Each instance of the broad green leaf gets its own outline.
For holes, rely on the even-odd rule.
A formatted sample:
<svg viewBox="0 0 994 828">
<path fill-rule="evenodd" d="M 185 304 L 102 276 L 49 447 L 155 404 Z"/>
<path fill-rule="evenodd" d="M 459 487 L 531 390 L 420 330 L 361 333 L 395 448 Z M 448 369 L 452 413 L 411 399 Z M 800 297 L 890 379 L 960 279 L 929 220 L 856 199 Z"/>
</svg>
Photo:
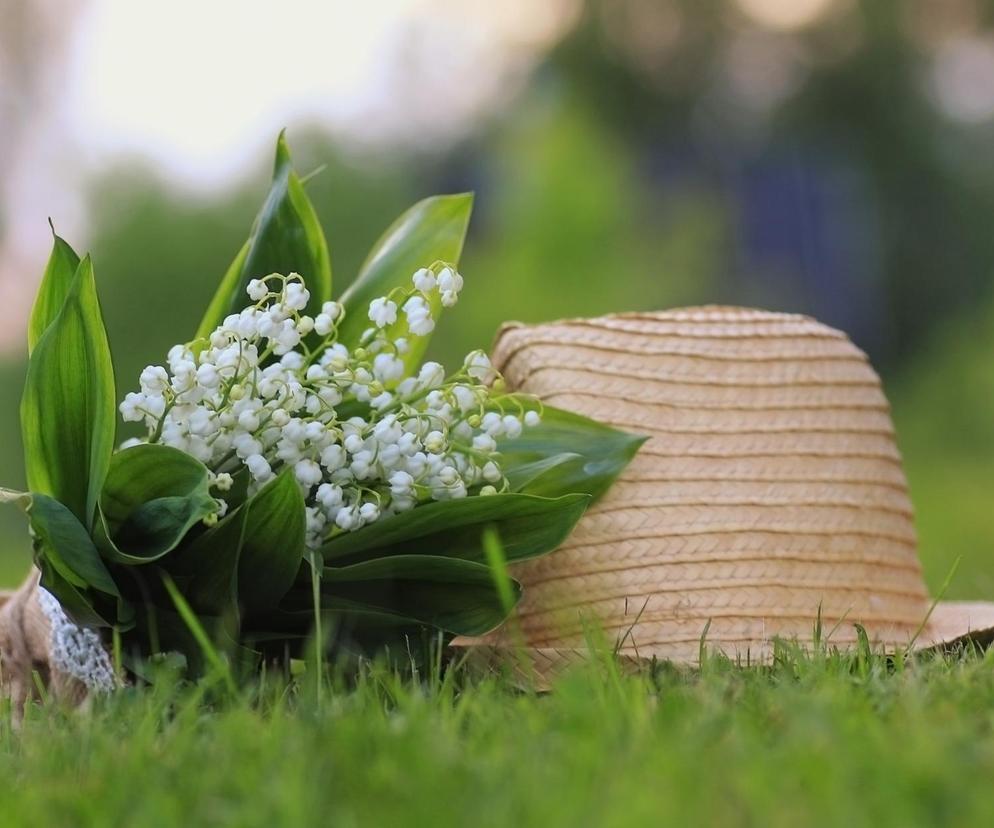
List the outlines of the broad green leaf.
<svg viewBox="0 0 994 828">
<path fill-rule="evenodd" d="M 237 691 L 237 687 L 228 664 L 221 657 L 201 619 L 193 610 L 184 596 L 168 573 L 162 573 L 162 582 L 172 601 L 177 613 L 198 648 L 201 662 L 211 667 L 217 677 L 223 677 L 227 689 L 233 696 Z M 197 672 L 200 672 L 199 665 L 196 665 Z"/>
<path fill-rule="evenodd" d="M 321 547 L 325 562 L 337 565 L 393 556 L 436 556 L 484 563 L 487 559 L 482 537 L 484 528 L 492 525 L 498 529 L 506 559 L 511 562 L 523 560 L 555 549 L 564 541 L 585 510 L 590 497 L 582 494 L 567 495 L 553 499 L 523 494 L 509 493 L 427 503 L 409 511 L 382 519 L 358 531 L 340 535 Z"/>
<path fill-rule="evenodd" d="M 238 569 L 238 588 L 239 604 L 248 611 L 264 610 L 276 605 L 292 586 L 303 561 L 306 522 L 304 498 L 289 468 L 249 499 L 246 505 L 248 512 Z"/>
<path fill-rule="evenodd" d="M 147 444 L 132 447 L 116 453 L 112 460 L 100 501 L 101 513 L 111 545 L 104 550 L 108 557 L 122 563 L 139 564 L 157 560 L 175 548 L 191 529 L 216 510 L 216 503 L 210 493 L 207 468 L 193 457 L 175 448 L 156 444 Z"/>
<path fill-rule="evenodd" d="M 502 623 L 507 614 L 499 591 L 489 567 L 483 564 L 454 558 L 423 555 L 398 555 L 341 567 L 325 567 L 322 580 L 322 608 L 336 610 L 348 605 L 406 617 L 458 635 L 482 635 Z M 520 599 L 520 584 L 511 581 L 512 603 Z"/>
<path fill-rule="evenodd" d="M 410 647 L 432 631 L 425 623 L 406 616 L 374 609 L 366 605 L 348 601 L 328 598 L 321 614 L 322 626 L 326 633 L 327 650 L 333 649 L 337 663 L 345 655 L 380 655 L 391 648 L 407 664 L 419 651 Z M 243 639 L 275 658 L 284 658 L 288 651 L 292 657 L 307 657 L 305 646 L 313 633 L 314 619 L 313 611 L 310 606 L 310 589 L 303 591 L 291 601 L 286 609 L 282 601 L 279 609 L 265 614 L 256 626 L 243 632 Z M 299 605 L 293 603 L 299 597 Z"/>
<path fill-rule="evenodd" d="M 87 256 L 80 262 L 61 310 L 39 340 L 31 356 L 21 407 L 21 420 L 28 485 L 32 492 L 49 495 L 67 506 L 86 527 L 90 527 L 113 449 L 115 429 L 115 393 L 112 361 L 96 292 L 91 262 Z"/>
<path fill-rule="evenodd" d="M 332 279 L 329 252 L 322 229 L 302 183 L 293 168 L 284 133 L 280 133 L 277 144 L 273 179 L 269 193 L 255 221 L 249 240 L 239 253 L 225 275 L 197 331 L 197 337 L 208 336 L 228 314 L 237 312 L 250 302 L 245 292 L 249 281 L 276 272 L 284 275 L 297 271 L 304 279 L 312 296 L 306 312 L 313 314 L 319 312 L 321 304 L 331 298 Z"/>
<path fill-rule="evenodd" d="M 348 654 L 380 655 L 391 648 L 409 666 L 412 656 L 416 657 L 419 652 L 411 647 L 418 643 L 430 629 L 424 622 L 404 615 L 372 609 L 365 605 L 328 599 L 328 607 L 322 614 L 322 622 L 331 635 L 336 659 Z"/>
<path fill-rule="evenodd" d="M 429 197 L 414 205 L 394 222 L 372 248 L 355 281 L 340 298 L 347 313 L 339 328 L 339 340 L 349 347 L 354 346 L 371 323 L 368 318 L 368 306 L 373 299 L 386 295 L 396 288 L 409 288 L 414 271 L 440 260 L 458 265 L 472 209 L 473 197 L 471 193 Z M 430 337 L 409 336 L 410 350 L 404 358 L 408 370 L 420 365 Z M 393 335 L 406 335 L 406 324 L 401 313 Z M 436 316 L 441 307 L 437 291 L 433 303 L 433 312 Z"/>
<path fill-rule="evenodd" d="M 583 456 L 574 452 L 563 452 L 563 453 L 551 455 L 535 461 L 511 466 L 506 469 L 506 475 L 511 491 L 538 493 L 531 490 L 539 488 L 542 484 L 542 478 L 557 467 L 579 461 L 583 463 Z"/>
<path fill-rule="evenodd" d="M 90 627 L 103 627 L 110 626 L 106 619 L 95 609 L 91 595 L 80 589 L 64 577 L 53 565 L 49 557 L 42 555 L 37 558 L 36 562 L 41 574 L 40 584 L 57 598 L 64 611 L 78 625 Z"/>
<path fill-rule="evenodd" d="M 66 580 L 75 586 L 84 589 L 92 588 L 116 597 L 121 597 L 119 591 L 90 536 L 74 514 L 60 502 L 44 495 L 38 494 L 32 496 L 28 514 L 38 553 L 48 559 L 54 569 Z"/>
<path fill-rule="evenodd" d="M 606 491 L 635 455 L 647 438 L 627 433 L 570 412 L 545 406 L 540 425 L 525 428 L 519 438 L 498 440 L 504 470 L 509 479 L 521 481 L 530 476 L 518 489 L 523 492 L 549 497 L 578 492 L 588 494 L 596 500 Z M 578 456 L 553 463 L 536 475 L 531 475 L 537 465 L 563 454 L 572 454 Z"/>
<path fill-rule="evenodd" d="M 238 564 L 242 546 L 248 512 L 247 507 L 241 507 L 177 552 L 168 562 L 170 571 L 188 578 L 183 590 L 184 595 L 196 612 L 217 616 L 237 612 L 238 601 L 237 588 Z"/>
<path fill-rule="evenodd" d="M 195 335 L 194 350 L 199 353 L 203 348 L 204 343 L 215 329 L 240 301 L 244 304 L 248 299 L 244 293 L 243 272 L 246 260 L 253 243 L 249 239 L 242 247 L 224 275 L 203 317 Z"/>
<path fill-rule="evenodd" d="M 32 310 L 28 330 L 28 348 L 29 354 L 33 351 L 41 337 L 59 313 L 69 292 L 73 277 L 80 263 L 80 259 L 71 246 L 53 231 L 53 247 Z"/>
<path fill-rule="evenodd" d="M 247 632 L 256 642 L 288 637 L 305 638 L 311 631 L 314 619 L 310 587 L 306 589 L 295 589 L 282 600 L 278 609 L 260 616 L 258 628 Z M 405 628 L 410 631 L 425 624 L 410 617 L 387 611 L 370 609 L 367 605 L 345 599 L 323 596 L 321 612 L 323 621 L 331 621 L 329 628 L 333 634 L 341 632 L 344 627 L 351 627 L 354 620 L 361 619 L 363 627 L 367 624 L 375 628 Z"/>
</svg>

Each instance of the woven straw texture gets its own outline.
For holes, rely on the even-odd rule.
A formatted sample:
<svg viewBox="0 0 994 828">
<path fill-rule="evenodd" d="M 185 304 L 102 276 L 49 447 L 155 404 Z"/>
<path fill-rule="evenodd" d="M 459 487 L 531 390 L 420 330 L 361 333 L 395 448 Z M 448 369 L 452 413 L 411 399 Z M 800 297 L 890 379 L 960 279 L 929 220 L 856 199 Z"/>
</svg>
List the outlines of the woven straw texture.
<svg viewBox="0 0 994 828">
<path fill-rule="evenodd" d="M 886 398 L 866 356 L 841 333 L 806 317 L 735 308 L 705 307 L 649 314 L 629 314 L 535 326 L 506 325 L 498 335 L 492 358 L 512 388 L 535 394 L 548 403 L 650 438 L 608 494 L 588 511 L 569 540 L 553 554 L 514 567 L 526 590 L 515 620 L 488 643 L 525 640 L 539 662 L 553 662 L 584 647 L 591 621 L 617 642 L 622 656 L 696 663 L 705 626 L 709 646 L 754 662 L 768 660 L 775 637 L 810 643 L 820 612 L 822 629 L 839 647 L 854 643 L 858 621 L 881 647 L 907 646 L 913 638 L 926 647 L 994 626 L 994 605 L 941 604 L 923 629 L 930 604 L 918 561 L 912 511 Z"/>
</svg>

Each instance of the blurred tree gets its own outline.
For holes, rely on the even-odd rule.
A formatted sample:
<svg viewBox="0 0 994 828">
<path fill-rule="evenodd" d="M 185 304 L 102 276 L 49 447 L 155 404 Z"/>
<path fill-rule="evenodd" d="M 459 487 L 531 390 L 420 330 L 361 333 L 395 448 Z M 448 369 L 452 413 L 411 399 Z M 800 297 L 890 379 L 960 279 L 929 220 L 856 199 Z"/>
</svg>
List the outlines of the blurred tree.
<svg viewBox="0 0 994 828">
<path fill-rule="evenodd" d="M 906 366 L 895 383 L 893 399 L 899 443 L 905 459 L 919 529 L 921 552 L 926 578 L 934 591 L 942 585 L 956 559 L 962 560 L 950 590 L 955 597 L 989 599 L 994 593 L 994 519 L 990 510 L 994 497 L 994 302 L 942 324 L 929 348 L 917 359 Z"/>
<path fill-rule="evenodd" d="M 496 326 L 504 320 L 539 321 L 561 317 L 655 308 L 716 297 L 715 284 L 724 265 L 725 229 L 711 193 L 687 186 L 665 203 L 644 182 L 644 176 L 619 136 L 580 101 L 541 87 L 519 108 L 514 120 L 503 126 L 477 151 L 482 172 L 478 200 L 477 236 L 468 247 L 464 263 L 468 283 L 458 309 L 442 322 L 438 353 L 451 360 L 473 347 L 488 347 Z"/>
<path fill-rule="evenodd" d="M 879 0 L 823 4 L 828 11 L 805 28 L 778 30 L 744 17 L 738 2 L 680 0 L 589 0 L 581 24 L 552 52 L 547 69 L 596 113 L 651 169 L 680 167 L 723 208 L 733 231 L 724 295 L 741 301 L 809 312 L 852 333 L 886 371 L 915 350 L 929 327 L 947 313 L 970 307 L 991 293 L 994 238 L 987 226 L 994 204 L 994 142 L 991 138 L 994 110 L 980 126 L 954 122 L 942 114 L 929 81 L 936 58 L 936 28 L 921 24 L 922 14 L 944 20 L 938 3 Z M 994 2 L 968 4 L 977 13 L 958 17 L 947 38 L 990 36 Z M 982 83 L 984 78 L 966 72 L 963 83 Z M 668 178 L 656 180 L 663 199 Z"/>
</svg>

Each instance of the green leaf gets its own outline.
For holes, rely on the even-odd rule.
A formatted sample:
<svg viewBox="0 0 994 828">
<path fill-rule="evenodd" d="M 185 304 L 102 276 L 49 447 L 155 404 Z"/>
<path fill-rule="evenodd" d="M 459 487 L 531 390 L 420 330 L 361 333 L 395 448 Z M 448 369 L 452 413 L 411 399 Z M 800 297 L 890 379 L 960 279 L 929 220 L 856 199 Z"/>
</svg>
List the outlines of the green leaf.
<svg viewBox="0 0 994 828">
<path fill-rule="evenodd" d="M 51 559 L 44 555 L 38 557 L 36 562 L 41 572 L 40 584 L 57 598 L 64 611 L 78 625 L 90 627 L 103 627 L 110 626 L 106 620 L 94 607 L 92 597 L 66 579 L 53 565 Z"/>
<path fill-rule="evenodd" d="M 227 690 L 233 697 L 238 690 L 229 664 L 220 656 L 201 620 L 193 610 L 170 576 L 164 572 L 162 580 L 180 618 L 198 647 L 202 660 L 214 670 L 216 676 L 222 677 Z"/>
<path fill-rule="evenodd" d="M 208 336 L 228 314 L 237 312 L 249 303 L 245 290 L 250 280 L 274 273 L 288 274 L 297 271 L 304 279 L 312 297 L 306 311 L 312 315 L 318 312 L 322 303 L 331 299 L 332 280 L 330 259 L 326 241 L 312 204 L 307 196 L 303 185 L 293 168 L 284 133 L 280 133 L 277 144 L 273 179 L 269 193 L 256 219 L 249 239 L 227 271 L 198 328 L 197 338 Z"/>
<path fill-rule="evenodd" d="M 394 288 L 411 288 L 411 277 L 416 270 L 440 260 L 458 265 L 473 205 L 472 193 L 429 197 L 414 205 L 394 222 L 372 248 L 355 281 L 341 297 L 347 313 L 339 328 L 339 340 L 351 348 L 358 342 L 363 331 L 369 327 L 368 308 L 372 299 L 388 295 Z M 410 350 L 404 357 L 405 365 L 410 369 L 419 365 L 428 345 L 429 337 L 410 336 Z M 402 315 L 397 324 L 398 330 L 391 332 L 399 337 L 407 329 Z M 440 299 L 436 291 L 433 303 L 433 312 L 436 316 L 440 308 Z"/>
<path fill-rule="evenodd" d="M 38 342 L 31 356 L 21 407 L 21 420 L 28 485 L 30 491 L 51 496 L 63 503 L 89 528 L 92 522 L 97 502 L 110 461 L 115 435 L 115 395 L 113 366 L 96 292 L 91 263 L 87 256 L 80 262 L 62 308 Z"/>
<path fill-rule="evenodd" d="M 38 553 L 48 559 L 54 569 L 67 581 L 77 587 L 95 589 L 113 596 L 120 597 L 119 591 L 86 529 L 66 506 L 48 496 L 36 494 L 31 497 L 28 514 Z"/>
<path fill-rule="evenodd" d="M 218 508 L 210 492 L 207 467 L 193 457 L 175 448 L 156 444 L 132 446 L 113 456 L 100 502 L 101 512 L 112 545 L 104 548 L 109 557 L 122 563 L 141 564 L 159 559 L 177 547 L 189 531 Z"/>
<path fill-rule="evenodd" d="M 583 461 L 583 456 L 574 452 L 563 452 L 530 462 L 513 465 L 506 469 L 506 477 L 512 492 L 526 492 L 539 493 L 535 491 L 544 485 L 543 480 L 550 472 L 560 466 Z"/>
<path fill-rule="evenodd" d="M 481 635 L 501 624 L 508 614 L 489 566 L 483 564 L 454 558 L 420 555 L 399 555 L 341 567 L 325 567 L 322 581 L 322 609 L 363 608 L 405 617 L 459 635 Z M 510 600 L 515 605 L 521 593 L 520 584 L 512 580 Z"/>
<path fill-rule="evenodd" d="M 408 665 L 411 656 L 410 643 L 422 637 L 429 628 L 425 623 L 409 617 L 371 608 L 365 605 L 340 599 L 326 598 L 327 607 L 321 610 L 322 626 L 327 630 L 337 661 L 345 654 L 359 652 L 365 655 L 381 654 L 385 648 L 395 647 L 397 653 Z M 306 657 L 305 643 L 313 633 L 314 621 L 313 609 L 305 605 L 310 604 L 310 589 L 289 596 L 288 609 L 281 602 L 280 609 L 264 614 L 256 627 L 243 632 L 243 638 L 276 658 L 283 657 L 287 651 L 299 657 Z"/>
<path fill-rule="evenodd" d="M 33 351 L 39 340 L 61 310 L 69 292 L 73 277 L 80 263 L 80 259 L 71 246 L 56 234 L 53 229 L 53 246 L 31 314 L 28 330 L 28 348 L 29 354 Z"/>
<path fill-rule="evenodd" d="M 424 555 L 485 562 L 487 556 L 482 537 L 485 528 L 492 525 L 498 529 L 505 556 L 509 562 L 524 560 L 555 549 L 564 541 L 585 510 L 589 497 L 583 494 L 567 495 L 553 499 L 523 494 L 508 493 L 428 503 L 406 512 L 382 519 L 358 531 L 340 535 L 321 547 L 325 561 L 338 565 L 392 556 Z"/>
<path fill-rule="evenodd" d="M 596 500 L 606 491 L 635 455 L 647 438 L 621 431 L 576 414 L 546 406 L 539 425 L 525 428 L 520 437 L 512 440 L 498 440 L 505 476 L 516 482 L 518 491 L 550 497 L 570 492 L 583 492 Z M 570 460 L 565 454 L 574 455 Z"/>
<path fill-rule="evenodd" d="M 237 582 L 238 578 L 238 567 L 249 509 L 242 507 L 226 517 L 213 527 L 177 552 L 169 562 L 170 571 L 189 577 L 183 592 L 190 604 L 196 612 L 216 616 L 223 616 L 229 613 L 237 614 L 238 606 Z"/>
<path fill-rule="evenodd" d="M 195 334 L 194 351 L 199 352 L 207 339 L 233 308 L 237 308 L 239 300 L 247 300 L 242 279 L 245 263 L 252 244 L 251 239 L 246 241 L 225 273 L 217 290 L 212 298 Z"/>
<path fill-rule="evenodd" d="M 510 576 L 507 567 L 507 559 L 497 532 L 493 526 L 487 526 L 483 533 L 482 541 L 487 558 L 487 564 L 491 571 L 493 579 L 506 614 L 510 614 L 514 607 L 515 603 L 513 580 Z"/>
<path fill-rule="evenodd" d="M 248 512 L 238 570 L 238 594 L 240 603 L 248 612 L 267 609 L 276 605 L 293 584 L 303 559 L 306 522 L 303 495 L 289 467 L 247 501 Z"/>
</svg>

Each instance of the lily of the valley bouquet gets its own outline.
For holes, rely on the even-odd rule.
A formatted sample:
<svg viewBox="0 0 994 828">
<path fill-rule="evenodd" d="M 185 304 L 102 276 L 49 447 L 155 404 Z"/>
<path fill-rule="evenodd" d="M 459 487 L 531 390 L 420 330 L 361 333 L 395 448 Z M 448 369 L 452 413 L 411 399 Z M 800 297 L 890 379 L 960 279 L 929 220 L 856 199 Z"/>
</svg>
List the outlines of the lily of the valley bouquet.
<svg viewBox="0 0 994 828">
<path fill-rule="evenodd" d="M 322 653 L 408 649 L 411 635 L 481 635 L 503 622 L 521 591 L 503 565 L 543 554 L 561 544 L 592 499 L 607 488 L 638 447 L 638 439 L 507 391 L 483 351 L 473 351 L 453 372 L 423 358 L 439 316 L 456 304 L 465 282 L 457 267 L 472 203 L 469 195 L 435 197 L 418 203 L 384 232 L 347 292 L 334 300 L 326 240 L 281 136 L 273 183 L 249 238 L 225 273 L 196 333 L 141 372 L 134 389 L 119 400 L 91 264 L 57 236 L 29 324 L 30 361 L 21 412 L 29 493 L 7 493 L 27 509 L 43 590 L 74 623 L 117 642 L 125 664 L 136 671 L 148 656 L 179 651 L 195 674 L 211 651 L 261 660 L 294 658 L 315 642 Z M 116 445 L 117 417 L 143 425 L 145 436 Z"/>
</svg>

